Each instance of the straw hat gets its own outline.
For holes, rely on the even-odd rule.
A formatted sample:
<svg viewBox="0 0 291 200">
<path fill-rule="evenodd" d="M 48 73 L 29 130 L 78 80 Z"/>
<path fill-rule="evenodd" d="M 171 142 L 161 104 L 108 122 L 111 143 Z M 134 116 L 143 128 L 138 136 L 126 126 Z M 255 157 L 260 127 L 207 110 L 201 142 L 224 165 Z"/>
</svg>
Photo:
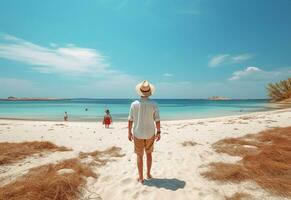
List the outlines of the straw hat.
<svg viewBox="0 0 291 200">
<path fill-rule="evenodd" d="M 136 85 L 136 91 L 139 96 L 143 96 L 147 97 L 152 95 L 155 91 L 155 89 L 154 85 L 150 84 L 147 80 L 145 80 L 140 83 Z"/>
</svg>

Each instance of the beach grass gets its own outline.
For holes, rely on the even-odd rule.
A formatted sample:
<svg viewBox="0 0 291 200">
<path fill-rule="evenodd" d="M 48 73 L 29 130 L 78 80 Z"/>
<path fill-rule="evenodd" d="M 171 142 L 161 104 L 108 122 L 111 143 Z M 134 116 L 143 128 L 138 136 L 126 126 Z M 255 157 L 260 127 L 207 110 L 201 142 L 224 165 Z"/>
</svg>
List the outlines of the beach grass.
<svg viewBox="0 0 291 200">
<path fill-rule="evenodd" d="M 1 142 L 0 145 L 0 165 L 14 163 L 12 162 L 18 161 L 25 158 L 37 153 L 45 152 L 50 151 L 50 152 L 61 151 L 67 151 L 71 150 L 67 148 L 62 146 L 58 146 L 50 142 L 46 141 L 34 141 L 30 142 L 23 142 L 19 143 Z"/>
<path fill-rule="evenodd" d="M 121 149 L 122 148 L 114 146 L 112 147 L 111 147 L 103 151 L 96 150 L 91 152 L 80 152 L 79 155 L 80 158 L 85 158 L 89 156 L 91 156 L 95 158 L 97 158 L 101 156 L 108 155 L 112 157 L 122 157 L 125 155 L 120 153 Z"/>
<path fill-rule="evenodd" d="M 98 166 L 107 164 L 108 161 L 113 157 L 121 157 L 125 155 L 120 153 L 121 148 L 115 146 L 102 151 L 96 151 L 84 153 L 80 153 L 79 157 L 62 161 L 56 164 L 49 164 L 30 169 L 27 174 L 0 188 L 0 199 L 15 200 L 21 200 L 25 199 L 34 200 L 43 200 L 48 199 L 59 200 L 76 200 L 80 198 L 88 177 L 98 178 L 98 174 L 93 171 L 96 165 L 82 161 L 89 156 L 93 157 L 95 161 L 99 161 Z"/>
<path fill-rule="evenodd" d="M 93 158 L 92 162 L 89 164 L 93 165 L 97 165 L 99 166 L 106 165 L 109 160 L 108 158 L 115 157 L 123 157 L 125 154 L 120 153 L 121 149 L 122 148 L 113 146 L 103 151 L 96 150 L 91 152 L 80 152 L 79 154 L 79 158 L 83 159 L 89 157 L 89 156 Z"/>
<path fill-rule="evenodd" d="M 213 144 L 213 148 L 220 153 L 225 153 L 234 156 L 241 156 L 242 160 L 234 164 L 218 162 L 210 163 L 210 170 L 202 173 L 203 176 L 213 180 L 224 182 L 234 182 L 238 183 L 243 181 L 250 180 L 254 181 L 261 187 L 272 193 L 277 195 L 291 197 L 291 127 L 287 127 L 285 128 L 277 128 L 264 131 L 257 134 L 247 135 L 243 137 L 235 138 L 229 138 L 221 140 Z"/>
<path fill-rule="evenodd" d="M 43 200 L 47 199 L 62 200 L 73 200 L 77 199 L 81 192 L 81 188 L 85 185 L 86 181 L 85 177 L 97 177 L 90 167 L 81 163 L 79 159 L 70 159 L 61 162 L 57 164 L 50 164 L 35 168 L 29 170 L 28 174 L 18 179 L 14 182 L 6 185 L 0 188 L 0 199 L 15 200 L 21 200 L 25 199 L 34 200 Z M 62 174 L 58 173 L 60 169 L 72 169 L 71 173 L 66 173 Z"/>
<path fill-rule="evenodd" d="M 181 142 L 182 146 L 186 147 L 187 146 L 193 146 L 197 145 L 197 143 L 192 141 L 184 141 L 182 144 Z"/>
<path fill-rule="evenodd" d="M 239 200 L 250 199 L 250 195 L 246 193 L 241 192 L 237 192 L 235 193 L 231 196 L 229 197 L 225 196 L 225 200 Z"/>
</svg>

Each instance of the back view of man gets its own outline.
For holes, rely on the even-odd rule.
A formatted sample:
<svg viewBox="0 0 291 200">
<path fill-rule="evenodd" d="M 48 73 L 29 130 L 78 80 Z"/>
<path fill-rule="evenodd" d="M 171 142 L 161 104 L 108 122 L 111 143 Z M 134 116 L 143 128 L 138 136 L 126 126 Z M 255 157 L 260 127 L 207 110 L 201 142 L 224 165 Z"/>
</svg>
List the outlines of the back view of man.
<svg viewBox="0 0 291 200">
<path fill-rule="evenodd" d="M 131 104 L 128 121 L 128 138 L 130 141 L 134 140 L 134 151 L 137 155 L 137 164 L 139 175 L 138 182 L 143 183 L 144 180 L 143 175 L 143 157 L 144 151 L 146 152 L 147 164 L 147 178 L 151 179 L 152 154 L 154 146 L 154 140 L 159 141 L 161 136 L 160 135 L 160 123 L 159 110 L 157 104 L 148 98 L 153 94 L 155 90 L 154 86 L 145 80 L 136 86 L 136 90 L 138 94 L 141 98 Z"/>
</svg>

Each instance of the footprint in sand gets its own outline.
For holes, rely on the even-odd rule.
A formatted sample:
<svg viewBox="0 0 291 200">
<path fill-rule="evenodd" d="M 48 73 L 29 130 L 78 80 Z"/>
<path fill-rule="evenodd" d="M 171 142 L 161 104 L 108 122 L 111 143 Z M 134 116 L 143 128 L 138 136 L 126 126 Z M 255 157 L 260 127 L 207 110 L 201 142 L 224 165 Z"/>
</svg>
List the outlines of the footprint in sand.
<svg viewBox="0 0 291 200">
<path fill-rule="evenodd" d="M 198 193 L 201 198 L 202 199 L 209 200 L 213 199 L 218 200 L 225 200 L 225 197 L 221 195 L 221 194 L 214 190 L 213 191 L 201 192 Z"/>
<path fill-rule="evenodd" d="M 206 152 L 203 152 L 200 154 L 199 155 L 200 158 L 203 159 L 208 159 L 210 155 L 213 155 L 213 153 L 208 151 L 204 151 Z"/>
<path fill-rule="evenodd" d="M 120 181 L 122 182 L 120 183 L 124 184 L 128 184 L 132 182 L 132 179 L 130 178 L 126 178 Z"/>
<path fill-rule="evenodd" d="M 149 191 L 145 189 L 140 193 L 143 195 L 145 195 L 149 193 Z"/>
<path fill-rule="evenodd" d="M 133 199 L 137 199 L 139 197 L 139 193 L 137 191 L 132 197 Z"/>
<path fill-rule="evenodd" d="M 108 175 L 106 176 L 105 176 L 100 179 L 102 182 L 106 182 L 111 180 L 112 178 L 112 177 Z"/>
<path fill-rule="evenodd" d="M 129 189 L 125 189 L 121 192 L 124 194 L 126 194 L 130 192 L 130 190 Z"/>
</svg>

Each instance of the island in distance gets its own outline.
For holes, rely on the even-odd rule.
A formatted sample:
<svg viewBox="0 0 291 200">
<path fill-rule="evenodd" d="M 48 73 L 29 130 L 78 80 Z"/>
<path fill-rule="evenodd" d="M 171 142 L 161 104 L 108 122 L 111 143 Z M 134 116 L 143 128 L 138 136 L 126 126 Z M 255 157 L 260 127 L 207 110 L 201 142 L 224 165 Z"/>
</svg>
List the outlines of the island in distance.
<svg viewBox="0 0 291 200">
<path fill-rule="evenodd" d="M 15 101 L 40 101 L 55 100 L 62 100 L 64 99 L 57 98 L 53 98 L 49 97 L 47 98 L 31 97 L 23 97 L 19 98 L 17 97 L 9 96 L 8 98 L 4 99 L 0 99 L 0 100 Z"/>
<path fill-rule="evenodd" d="M 211 96 L 213 97 L 209 97 L 208 100 L 232 100 L 230 98 L 219 96 Z"/>
</svg>

